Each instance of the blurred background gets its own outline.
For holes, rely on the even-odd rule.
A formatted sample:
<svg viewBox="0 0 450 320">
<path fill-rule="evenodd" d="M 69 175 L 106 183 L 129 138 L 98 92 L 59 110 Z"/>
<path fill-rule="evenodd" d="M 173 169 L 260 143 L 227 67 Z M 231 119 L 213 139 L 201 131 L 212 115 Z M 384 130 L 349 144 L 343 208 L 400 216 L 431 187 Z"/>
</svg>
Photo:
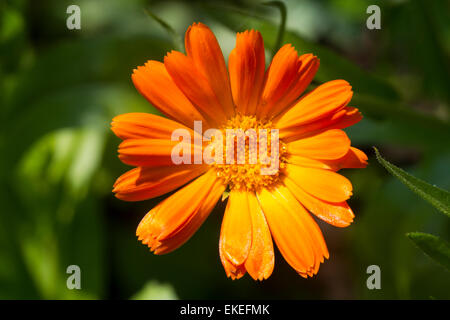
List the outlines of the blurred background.
<svg viewBox="0 0 450 320">
<path fill-rule="evenodd" d="M 449 240 L 450 220 L 414 194 L 386 171 L 375 159 L 372 146 L 377 146 L 386 159 L 422 179 L 448 190 L 450 186 L 449 68 L 450 38 L 449 2 L 442 0 L 384 0 L 285 0 L 287 20 L 283 43 L 292 43 L 300 53 L 314 53 L 322 60 L 315 84 L 341 78 L 350 82 L 356 92 L 351 104 L 361 109 L 365 119 L 347 131 L 354 145 L 369 154 L 369 166 L 365 169 L 346 170 L 341 172 L 353 181 L 354 195 L 349 201 L 357 217 L 351 227 L 340 229 L 319 222 L 330 250 L 330 257 L 314 279 L 299 278 L 276 251 L 275 271 L 267 281 L 255 282 L 247 275 L 237 282 L 227 279 L 219 258 L 218 243 L 224 203 L 219 203 L 202 228 L 181 248 L 167 255 L 157 257 L 136 240 L 135 231 L 140 219 L 162 198 L 134 203 L 121 202 L 111 192 L 115 179 L 129 168 L 117 159 L 117 147 L 120 141 L 109 129 L 110 119 L 119 114 L 129 112 L 157 112 L 135 89 L 130 78 L 133 69 L 151 59 L 162 60 L 166 52 L 176 47 L 188 26 L 196 21 L 204 22 L 214 31 L 227 58 L 234 45 L 236 32 L 254 27 L 262 32 L 269 59 L 275 44 L 280 24 L 280 11 L 275 6 L 256 1 L 243 1 L 45 0 L 40 1 L 0 0 L 0 299 L 378 299 L 450 299 L 450 273 L 415 247 L 405 234 L 412 231 L 430 232 Z M 81 9 L 81 31 L 66 28 L 67 7 L 76 3 Z M 366 8 L 373 3 L 381 7 L 381 30 L 368 30 Z M 369 290 L 366 285 L 368 265 L 378 265 L 381 269 L 381 290 Z M 68 290 L 66 267 L 77 264 L 81 269 L 81 290 Z M 173 34 L 149 16 L 148 10 L 173 28 Z"/>
</svg>

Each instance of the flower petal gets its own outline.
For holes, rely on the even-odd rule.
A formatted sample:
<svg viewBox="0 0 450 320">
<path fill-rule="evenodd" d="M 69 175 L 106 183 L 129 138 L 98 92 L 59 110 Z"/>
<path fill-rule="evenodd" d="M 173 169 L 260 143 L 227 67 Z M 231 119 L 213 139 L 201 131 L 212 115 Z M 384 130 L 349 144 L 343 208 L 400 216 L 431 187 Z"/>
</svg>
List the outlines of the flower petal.
<svg viewBox="0 0 450 320">
<path fill-rule="evenodd" d="M 313 78 L 319 66 L 319 60 L 313 54 L 305 54 L 299 57 L 295 49 L 290 44 L 286 44 L 277 52 L 273 59 L 269 68 L 266 73 L 266 84 L 263 92 L 262 101 L 262 106 L 257 112 L 260 117 L 273 117 L 291 105 L 302 94 Z"/>
<path fill-rule="evenodd" d="M 273 237 L 280 251 L 285 259 L 297 272 L 303 276 L 316 274 L 320 265 L 324 259 L 329 257 L 327 248 L 321 232 L 316 223 L 310 215 L 299 203 L 285 186 L 279 185 L 271 190 L 261 189 L 257 196 L 265 215 Z"/>
<path fill-rule="evenodd" d="M 207 80 L 226 115 L 229 117 L 235 115 L 228 72 L 222 52 L 217 40 L 212 31 L 205 25 L 201 23 L 195 23 L 188 28 L 185 37 L 185 44 L 187 56 L 191 58 L 196 68 Z"/>
<path fill-rule="evenodd" d="M 362 151 L 356 148 L 352 147 L 350 147 L 350 148 L 346 155 L 342 158 L 338 160 L 337 159 L 336 169 L 347 168 L 364 168 L 366 167 L 368 163 L 367 162 L 368 158 L 366 154 Z"/>
<path fill-rule="evenodd" d="M 254 193 L 248 193 L 249 208 L 251 217 L 252 229 L 252 242 L 250 251 L 247 259 L 245 263 L 245 268 L 254 280 L 260 280 L 267 279 L 272 273 L 274 266 L 274 255 L 273 244 L 271 234 L 263 212 L 257 199 Z"/>
<path fill-rule="evenodd" d="M 249 203 L 247 193 L 242 191 L 231 190 L 230 193 L 222 224 L 220 236 L 219 249 L 220 257 L 226 272 L 229 277 L 232 274 L 237 275 L 236 270 L 240 266 L 244 264 L 249 254 L 252 242 L 252 228 L 251 215 L 249 211 Z"/>
<path fill-rule="evenodd" d="M 351 107 L 346 107 L 325 117 L 312 122 L 307 124 L 300 124 L 295 126 L 280 128 L 280 138 L 287 142 L 289 141 L 293 141 L 312 134 L 318 133 L 325 130 L 336 129 L 343 129 L 350 126 L 355 124 L 360 121 L 362 117 L 358 109 Z"/>
<path fill-rule="evenodd" d="M 193 131 L 180 123 L 157 115 L 145 113 L 127 113 L 114 117 L 111 126 L 112 131 L 122 140 L 129 139 L 147 138 L 150 139 L 171 139 L 172 132 L 177 129 L 187 129 L 193 136 Z"/>
<path fill-rule="evenodd" d="M 277 103 L 284 95 L 287 92 L 297 76 L 297 71 L 301 65 L 301 63 L 298 58 L 298 55 L 294 47 L 290 44 L 286 44 L 280 48 L 273 58 L 269 67 L 266 73 L 266 81 L 262 97 L 261 108 L 257 110 L 259 117 L 264 117 L 275 107 Z"/>
<path fill-rule="evenodd" d="M 285 174 L 303 188 L 308 193 L 320 199 L 331 202 L 341 202 L 347 200 L 352 194 L 352 186 L 350 181 L 343 176 L 332 171 L 314 168 L 308 168 L 290 164 L 286 164 Z"/>
<path fill-rule="evenodd" d="M 346 202 L 342 202 L 334 203 L 321 200 L 307 193 L 293 180 L 288 177 L 285 178 L 284 183 L 291 192 L 304 207 L 319 218 L 328 223 L 337 227 L 346 227 L 352 223 L 354 215 L 351 209 Z"/>
<path fill-rule="evenodd" d="M 352 107 L 346 107 L 343 109 L 345 112 L 342 116 L 333 118 L 332 121 L 327 128 L 328 129 L 343 129 L 351 126 L 361 121 L 362 117 L 361 112 L 360 114 L 359 109 Z"/>
<path fill-rule="evenodd" d="M 308 137 L 291 142 L 287 144 L 287 149 L 289 154 L 297 155 L 317 159 L 337 159 L 343 157 L 348 151 L 350 147 L 350 140 L 347 136 L 344 131 L 336 129 L 330 130 Z"/>
<path fill-rule="evenodd" d="M 263 40 L 261 34 L 257 31 L 249 30 L 237 34 L 236 41 L 236 46 L 230 54 L 228 61 L 231 85 L 233 97 L 236 108 L 241 114 L 248 115 L 254 115 L 259 102 L 264 83 L 265 63 L 265 54 Z"/>
<path fill-rule="evenodd" d="M 172 51 L 164 57 L 164 63 L 169 73 L 173 80 L 179 88 L 189 99 L 196 106 L 199 111 L 213 127 L 218 128 L 220 124 L 224 123 L 227 118 L 225 111 L 214 91 L 209 81 L 195 66 L 193 59 L 177 51 Z"/>
<path fill-rule="evenodd" d="M 155 249 L 155 254 L 165 254 L 170 252 L 176 249 L 186 242 L 200 227 L 209 215 L 222 195 L 225 190 L 225 185 L 221 181 L 217 180 L 209 193 L 198 210 L 193 216 L 178 232 L 174 234 L 169 238 L 165 240 L 161 240 L 159 245 Z"/>
<path fill-rule="evenodd" d="M 291 108 L 277 117 L 273 122 L 280 128 L 295 126 L 312 122 L 338 111 L 344 108 L 350 101 L 353 93 L 350 86 L 346 80 L 334 80 L 321 85 L 302 98 Z"/>
<path fill-rule="evenodd" d="M 148 245 L 152 251 L 156 250 L 161 245 L 162 241 L 166 241 L 179 232 L 191 221 L 208 198 L 208 195 L 212 193 L 211 191 L 218 182 L 215 176 L 215 172 L 211 170 L 201 176 L 166 199 L 153 208 L 142 220 L 137 229 L 136 234 L 139 240 Z"/>
<path fill-rule="evenodd" d="M 286 156 L 287 163 L 300 166 L 302 167 L 315 168 L 325 169 L 337 171 L 338 170 L 334 170 L 334 167 L 329 163 L 333 161 L 313 159 L 301 156 L 291 154 Z"/>
<path fill-rule="evenodd" d="M 344 157 L 338 159 L 330 160 L 325 160 L 313 159 L 296 155 L 287 155 L 286 159 L 288 163 L 298 165 L 303 167 L 307 167 L 325 169 L 330 170 L 337 171 L 344 168 L 365 168 L 367 165 L 367 161 L 368 159 L 365 153 L 358 149 L 351 146 L 348 151 Z"/>
<path fill-rule="evenodd" d="M 192 129 L 194 120 L 205 121 L 204 117 L 200 114 L 187 98 L 176 85 L 168 73 L 163 63 L 149 60 L 144 66 L 140 66 L 133 70 L 132 80 L 137 90 L 154 106 L 169 117 L 182 123 Z"/>
<path fill-rule="evenodd" d="M 222 263 L 227 276 L 231 278 L 232 280 L 239 279 L 245 275 L 246 271 L 245 265 L 243 264 L 237 266 L 230 262 L 226 257 L 222 256 L 221 257 L 221 261 Z"/>
<path fill-rule="evenodd" d="M 116 197 L 122 200 L 129 201 L 140 201 L 150 199 L 167 193 L 185 184 L 206 171 L 208 167 L 204 165 L 173 165 L 162 167 L 137 167 L 125 173 L 116 180 L 113 191 Z"/>
<path fill-rule="evenodd" d="M 185 142 L 173 141 L 165 139 L 127 139 L 120 144 L 118 151 L 120 160 L 126 164 L 136 166 L 161 166 L 174 165 L 172 157 L 172 152 L 177 145 L 183 146 L 186 145 L 186 148 L 190 148 L 191 156 L 191 163 L 194 163 L 195 154 L 202 154 L 202 147 Z M 183 154 L 181 151 L 181 157 Z"/>
</svg>

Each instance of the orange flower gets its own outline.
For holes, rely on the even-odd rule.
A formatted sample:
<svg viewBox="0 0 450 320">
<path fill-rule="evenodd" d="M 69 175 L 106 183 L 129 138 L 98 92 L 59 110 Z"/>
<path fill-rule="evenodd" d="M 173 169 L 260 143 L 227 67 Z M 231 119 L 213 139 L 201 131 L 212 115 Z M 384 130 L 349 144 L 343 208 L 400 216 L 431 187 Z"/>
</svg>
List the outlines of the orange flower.
<svg viewBox="0 0 450 320">
<path fill-rule="evenodd" d="M 347 106 L 352 96 L 352 88 L 345 80 L 334 80 L 321 85 L 300 98 L 319 68 L 319 59 L 311 54 L 298 55 L 290 43 L 279 49 L 266 71 L 264 44 L 259 32 L 253 30 L 237 33 L 236 46 L 229 56 L 228 69 L 215 36 L 207 26 L 200 23 L 191 25 L 185 35 L 186 54 L 174 51 L 167 54 L 163 62 L 150 61 L 134 70 L 132 79 L 139 92 L 168 118 L 142 113 L 121 114 L 113 119 L 112 129 L 117 136 L 124 140 L 119 147 L 119 157 L 124 163 L 137 167 L 118 177 L 113 191 L 120 200 L 137 201 L 153 198 L 180 188 L 145 215 L 137 229 L 137 237 L 156 254 L 168 253 L 185 243 L 203 223 L 228 187 L 229 197 L 221 228 L 219 251 L 227 276 L 236 279 L 248 272 L 252 278 L 261 280 L 270 277 L 274 267 L 273 238 L 285 260 L 303 277 L 316 275 L 320 265 L 329 255 L 322 233 L 310 213 L 330 224 L 339 227 L 347 227 L 355 216 L 346 201 L 352 194 L 352 186 L 349 180 L 337 173 L 340 168 L 361 168 L 367 165 L 366 154 L 350 145 L 350 140 L 342 129 L 357 123 L 362 118 L 357 108 Z M 274 175 L 262 175 L 259 170 L 263 165 L 260 159 L 255 163 L 174 164 L 171 157 L 173 149 L 180 141 L 172 141 L 172 132 L 181 128 L 200 138 L 202 133 L 195 128 L 194 121 L 202 121 L 203 129 L 265 129 L 279 132 L 279 148 L 275 154 L 280 168 Z M 201 153 L 209 143 L 204 141 L 200 144 L 189 144 L 194 156 Z"/>
</svg>

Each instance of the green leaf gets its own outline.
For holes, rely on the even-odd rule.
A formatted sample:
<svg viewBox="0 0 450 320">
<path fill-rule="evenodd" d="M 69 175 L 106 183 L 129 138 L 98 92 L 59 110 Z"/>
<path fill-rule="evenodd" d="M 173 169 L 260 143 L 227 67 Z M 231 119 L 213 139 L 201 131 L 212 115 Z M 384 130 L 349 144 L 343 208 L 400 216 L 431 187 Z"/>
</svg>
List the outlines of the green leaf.
<svg viewBox="0 0 450 320">
<path fill-rule="evenodd" d="M 392 164 L 385 160 L 380 154 L 377 148 L 374 147 L 377 159 L 382 166 L 386 168 L 391 174 L 397 178 L 410 189 L 424 199 L 430 203 L 436 208 L 445 214 L 450 217 L 450 193 L 447 191 L 432 185 L 424 181 L 417 178 Z"/>
<path fill-rule="evenodd" d="M 413 241 L 417 247 L 423 251 L 427 255 L 434 260 L 446 268 L 450 270 L 450 245 L 445 241 L 436 236 L 430 234 L 418 232 L 407 233 L 407 237 Z"/>
</svg>

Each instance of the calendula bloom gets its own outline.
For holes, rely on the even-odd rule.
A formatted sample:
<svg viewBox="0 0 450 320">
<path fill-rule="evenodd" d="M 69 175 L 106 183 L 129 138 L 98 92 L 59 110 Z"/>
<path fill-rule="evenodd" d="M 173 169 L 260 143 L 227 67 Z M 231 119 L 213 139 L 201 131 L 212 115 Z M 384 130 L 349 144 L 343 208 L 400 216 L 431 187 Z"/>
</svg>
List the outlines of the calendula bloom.
<svg viewBox="0 0 450 320">
<path fill-rule="evenodd" d="M 342 168 L 361 168 L 367 165 L 367 156 L 353 146 L 343 129 L 356 123 L 362 118 L 357 108 L 348 106 L 352 96 L 351 86 L 344 80 L 330 81 L 301 96 L 310 83 L 319 67 L 319 59 L 312 54 L 299 55 L 290 44 L 284 45 L 276 54 L 266 71 L 264 44 L 259 32 L 252 30 L 236 34 L 236 46 L 230 54 L 227 66 L 216 38 L 208 26 L 198 23 L 189 27 L 185 36 L 186 55 L 175 50 L 165 55 L 164 62 L 149 61 L 133 71 L 132 80 L 138 91 L 168 118 L 144 113 L 121 114 L 113 119 L 112 129 L 117 136 L 124 140 L 119 147 L 119 157 L 126 165 L 137 166 L 117 179 L 113 190 L 117 198 L 127 201 L 140 201 L 156 197 L 178 189 L 146 214 L 137 228 L 138 239 L 156 254 L 168 253 L 185 243 L 202 224 L 220 199 L 229 194 L 220 233 L 219 255 L 227 276 L 236 279 L 248 272 L 252 278 L 261 280 L 270 277 L 274 267 L 273 239 L 284 258 L 297 273 L 304 277 L 316 275 L 320 265 L 329 255 L 325 241 L 313 215 L 334 226 L 347 227 L 355 216 L 346 201 L 352 194 L 352 186 L 349 180 L 336 172 Z M 279 133 L 278 150 L 269 154 L 276 157 L 279 169 L 273 174 L 260 174 L 264 165 L 259 157 L 251 164 L 247 153 L 243 163 L 219 161 L 211 163 L 188 163 L 174 164 L 172 157 L 173 149 L 181 142 L 172 140 L 172 133 L 183 128 L 195 138 L 203 138 L 193 121 L 203 124 L 201 130 L 216 128 L 223 133 L 228 129 L 262 129 Z M 204 138 L 200 143 L 188 142 L 194 159 L 212 142 Z M 276 141 L 268 138 L 265 142 L 269 151 Z M 248 151 L 249 137 L 246 137 L 244 150 Z M 224 144 L 225 151 L 235 145 Z"/>
</svg>

